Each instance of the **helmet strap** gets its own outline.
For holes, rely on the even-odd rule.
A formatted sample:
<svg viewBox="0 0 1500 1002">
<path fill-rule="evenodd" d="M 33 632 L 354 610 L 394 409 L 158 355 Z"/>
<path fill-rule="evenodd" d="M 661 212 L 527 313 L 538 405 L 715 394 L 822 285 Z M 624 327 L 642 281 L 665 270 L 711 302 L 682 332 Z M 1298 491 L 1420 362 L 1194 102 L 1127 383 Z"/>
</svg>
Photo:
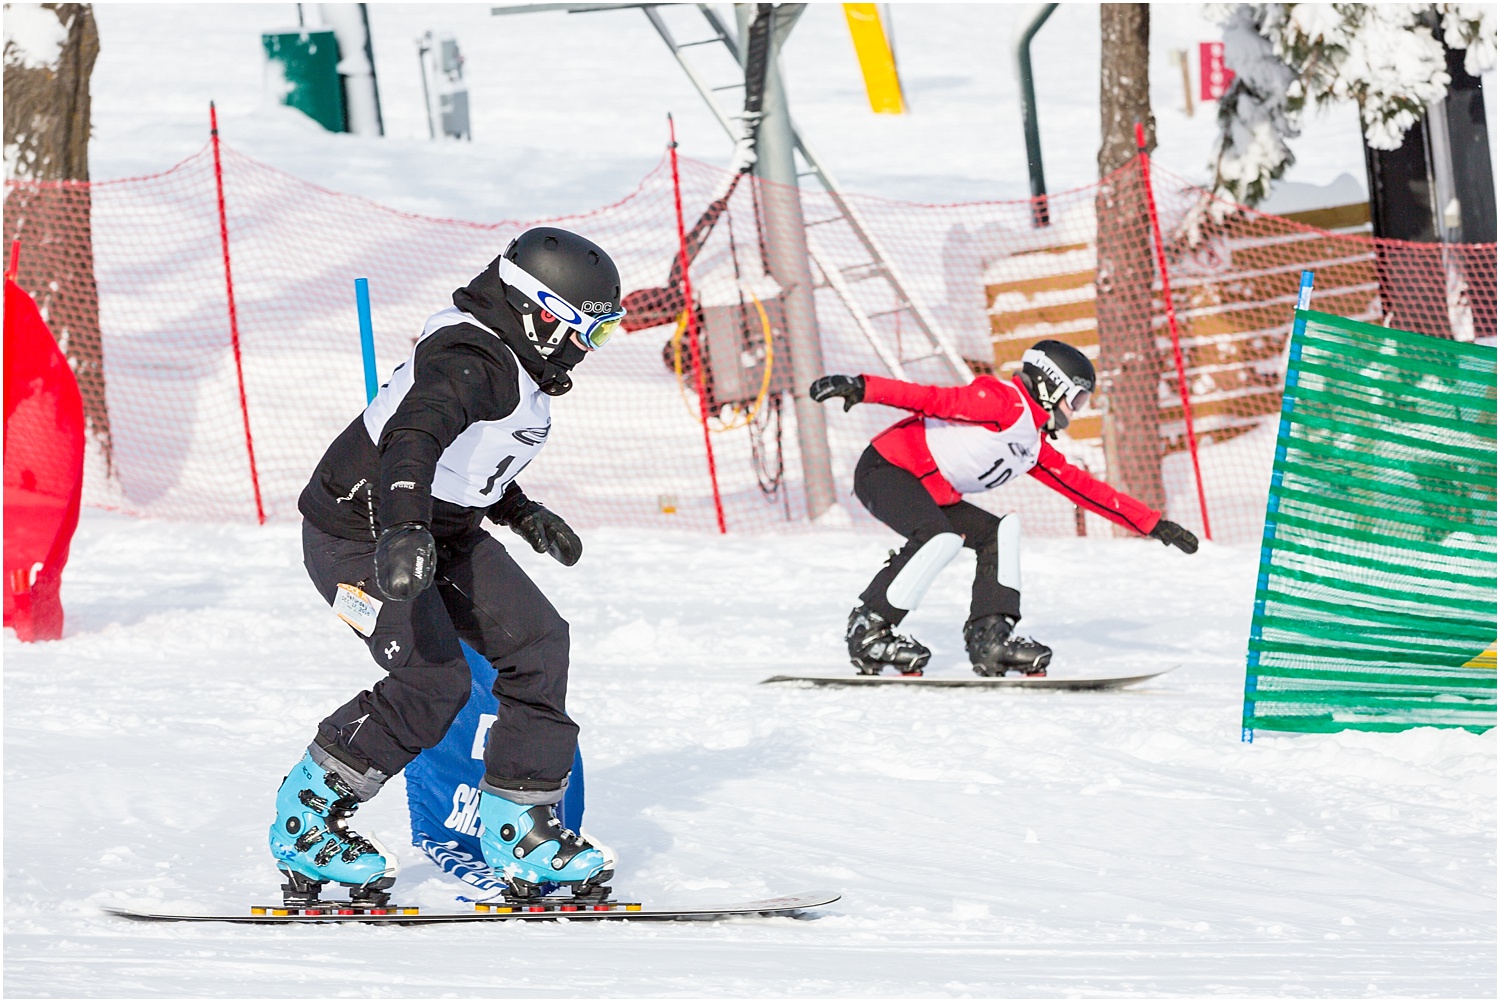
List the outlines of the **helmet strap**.
<svg viewBox="0 0 1500 1002">
<path fill-rule="evenodd" d="M 1055 392 L 1049 395 L 1047 389 L 1048 379 L 1038 380 L 1028 373 L 1022 371 L 1019 375 L 1023 384 L 1032 397 L 1048 415 L 1048 419 L 1040 429 L 1049 439 L 1056 440 L 1060 429 L 1057 423 L 1056 403 L 1065 396 L 1065 390 L 1060 384 L 1055 388 Z"/>
<path fill-rule="evenodd" d="M 1028 373 L 1022 372 L 1020 377 L 1027 390 L 1041 407 L 1051 416 L 1054 412 L 1057 403 L 1066 396 L 1066 388 L 1060 383 L 1053 386 L 1049 393 L 1049 380 L 1045 379 L 1038 380 Z M 1053 424 L 1049 419 L 1048 426 Z"/>
<path fill-rule="evenodd" d="M 541 340 L 531 313 L 521 313 L 523 326 L 528 338 L 537 349 L 538 353 L 544 358 L 550 356 L 562 342 L 565 335 L 569 328 L 559 322 L 555 322 L 554 330 L 544 345 Z"/>
</svg>

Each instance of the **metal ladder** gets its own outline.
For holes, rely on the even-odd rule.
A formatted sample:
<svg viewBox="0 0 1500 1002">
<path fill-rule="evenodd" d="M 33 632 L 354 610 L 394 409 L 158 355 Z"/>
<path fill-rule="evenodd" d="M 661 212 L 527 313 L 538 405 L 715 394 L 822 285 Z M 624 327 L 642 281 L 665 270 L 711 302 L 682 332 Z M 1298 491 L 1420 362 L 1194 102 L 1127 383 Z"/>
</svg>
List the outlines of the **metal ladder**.
<svg viewBox="0 0 1500 1002">
<path fill-rule="evenodd" d="M 828 168 L 814 155 L 794 124 L 796 148 L 806 166 L 797 176 L 816 178 L 835 209 L 832 215 L 806 222 L 808 251 L 825 286 L 835 293 L 893 378 L 907 379 L 906 366 L 933 358 L 960 384 L 971 382 L 974 374 L 925 306 L 907 292 L 908 286 L 896 265 L 859 213 L 847 200 Z M 743 76 L 736 82 L 713 86 L 688 58 L 688 53 L 703 46 L 723 46 L 738 68 L 743 61 L 736 33 L 729 28 L 710 4 L 694 4 L 708 25 L 709 36 L 679 43 L 662 17 L 662 6 L 686 10 L 687 5 L 563 5 L 570 9 L 639 6 L 733 142 L 739 142 L 743 130 L 739 114 L 727 112 L 717 96 L 725 91 L 744 90 Z M 821 242 L 823 229 L 843 230 L 843 245 L 859 247 L 860 257 L 854 263 L 840 266 Z M 891 317 L 916 345 L 915 355 L 902 351 L 907 341 L 882 332 L 875 321 Z M 892 307 L 871 312 L 860 302 L 879 298 L 890 302 Z"/>
</svg>

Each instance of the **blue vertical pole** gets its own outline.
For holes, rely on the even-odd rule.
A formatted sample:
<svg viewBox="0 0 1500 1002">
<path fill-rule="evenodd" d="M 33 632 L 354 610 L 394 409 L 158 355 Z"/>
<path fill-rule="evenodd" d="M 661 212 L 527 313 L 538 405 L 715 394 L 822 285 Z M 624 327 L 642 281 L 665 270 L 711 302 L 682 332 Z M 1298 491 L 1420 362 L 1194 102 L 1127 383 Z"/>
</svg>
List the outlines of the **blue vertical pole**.
<svg viewBox="0 0 1500 1002">
<path fill-rule="evenodd" d="M 1257 596 L 1255 604 L 1255 620 L 1265 613 L 1264 593 L 1268 586 L 1279 507 L 1282 468 L 1286 455 L 1285 439 L 1290 428 L 1290 417 L 1294 408 L 1298 373 L 1294 366 L 1300 361 L 1301 337 L 1306 321 L 1299 317 L 1294 322 L 1288 350 L 1288 368 L 1283 395 L 1281 423 L 1271 480 L 1257 581 Z M 1255 708 L 1260 654 L 1254 647 L 1262 635 L 1262 626 L 1253 621 L 1251 632 L 1251 648 L 1247 653 L 1247 670 L 1242 721 L 1252 721 Z M 1296 309 L 1302 311 L 1309 310 L 1315 275 L 1310 269 L 1301 273 Z M 1253 742 L 1253 727 L 1242 725 L 1242 742 Z"/>
<path fill-rule="evenodd" d="M 369 283 L 367 278 L 356 278 L 355 283 L 355 292 L 362 351 L 367 402 L 373 400 L 379 387 L 377 374 L 369 293 Z"/>
</svg>

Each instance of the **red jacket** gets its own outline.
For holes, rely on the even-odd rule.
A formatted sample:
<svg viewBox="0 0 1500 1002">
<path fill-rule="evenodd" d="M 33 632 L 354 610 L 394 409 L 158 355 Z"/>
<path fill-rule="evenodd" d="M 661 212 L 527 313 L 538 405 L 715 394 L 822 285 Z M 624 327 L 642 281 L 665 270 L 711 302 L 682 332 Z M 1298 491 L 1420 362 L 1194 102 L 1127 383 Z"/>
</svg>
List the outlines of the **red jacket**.
<svg viewBox="0 0 1500 1002">
<path fill-rule="evenodd" d="M 1029 411 L 1038 429 L 1048 421 L 1048 414 L 1026 393 L 1018 378 L 1007 384 L 992 376 L 982 375 L 964 387 L 938 387 L 915 384 L 866 374 L 863 402 L 882 404 L 914 412 L 875 437 L 872 444 L 883 458 L 918 477 L 939 506 L 956 504 L 963 497 L 942 474 L 927 443 L 925 417 L 972 424 L 998 432 L 1010 428 Z M 1038 432 L 1039 459 L 1028 473 L 1073 503 L 1140 534 L 1148 534 L 1162 517 L 1160 512 L 1098 480 L 1071 463 Z"/>
</svg>

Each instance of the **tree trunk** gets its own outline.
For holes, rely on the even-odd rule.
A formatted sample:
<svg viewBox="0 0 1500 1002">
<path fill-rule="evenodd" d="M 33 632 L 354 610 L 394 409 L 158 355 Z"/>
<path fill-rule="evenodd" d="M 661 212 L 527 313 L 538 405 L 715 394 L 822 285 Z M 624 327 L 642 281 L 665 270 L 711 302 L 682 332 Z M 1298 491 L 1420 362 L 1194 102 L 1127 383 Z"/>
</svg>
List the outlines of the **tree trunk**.
<svg viewBox="0 0 1500 1002">
<path fill-rule="evenodd" d="M 1149 151 L 1156 140 L 1148 87 L 1149 31 L 1148 4 L 1100 4 L 1101 46 L 1100 106 L 1102 137 L 1097 162 L 1101 184 L 1096 198 L 1097 232 L 1096 310 L 1100 345 L 1100 395 L 1105 398 L 1110 481 L 1119 489 L 1158 509 L 1165 509 L 1158 395 L 1163 367 L 1153 331 L 1153 276 L 1152 241 L 1141 176 L 1136 166 L 1137 151 L 1134 129 L 1136 122 L 1144 123 Z"/>
<path fill-rule="evenodd" d="M 91 111 L 89 81 L 100 46 L 90 4 L 6 4 L 6 18 L 57 19 L 57 47 L 42 42 L 43 51 L 28 51 L 7 40 L 4 52 L 4 143 L 8 182 L 4 215 L 4 246 L 20 240 L 19 284 L 32 295 L 71 364 L 83 398 L 86 418 L 109 463 L 111 450 L 91 234 L 91 195 L 87 185 L 26 182 L 87 182 Z M 27 36 L 46 39 L 49 31 L 32 30 Z"/>
</svg>

